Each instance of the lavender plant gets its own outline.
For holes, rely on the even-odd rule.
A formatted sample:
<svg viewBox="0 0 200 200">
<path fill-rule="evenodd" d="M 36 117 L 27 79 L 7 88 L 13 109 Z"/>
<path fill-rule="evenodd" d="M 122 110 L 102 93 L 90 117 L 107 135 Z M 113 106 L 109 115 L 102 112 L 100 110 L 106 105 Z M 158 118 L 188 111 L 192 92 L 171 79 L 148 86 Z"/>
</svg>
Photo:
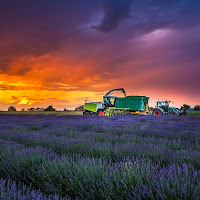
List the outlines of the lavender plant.
<svg viewBox="0 0 200 200">
<path fill-rule="evenodd" d="M 200 199 L 200 116 L 184 116 L 180 117 L 172 116 L 165 116 L 161 117 L 151 116 L 136 116 L 128 115 L 108 117 L 102 117 L 94 116 L 86 118 L 79 116 L 58 116 L 50 115 L 46 116 L 40 115 L 29 116 L 19 115 L 0 115 L 0 175 L 1 199 L 175 199 Z"/>
</svg>

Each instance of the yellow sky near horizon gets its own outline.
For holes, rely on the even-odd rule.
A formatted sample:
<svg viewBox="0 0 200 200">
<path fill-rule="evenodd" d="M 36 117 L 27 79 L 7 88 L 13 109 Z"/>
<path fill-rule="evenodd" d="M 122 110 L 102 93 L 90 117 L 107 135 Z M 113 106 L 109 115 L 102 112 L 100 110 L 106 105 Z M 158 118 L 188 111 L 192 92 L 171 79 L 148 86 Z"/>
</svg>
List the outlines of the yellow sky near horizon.
<svg viewBox="0 0 200 200">
<path fill-rule="evenodd" d="M 156 100 L 161 99 L 171 100 L 175 102 L 173 105 L 179 107 L 185 103 L 195 106 L 200 101 L 199 96 L 194 93 L 190 93 L 190 88 L 185 87 L 183 92 L 181 83 L 175 83 L 176 87 L 166 84 L 158 79 L 154 79 L 154 76 L 159 77 L 163 74 L 163 70 L 155 70 L 147 69 L 145 73 L 138 67 L 130 69 L 125 65 L 117 70 L 110 71 L 106 68 L 102 69 L 100 67 L 102 61 L 97 65 L 92 59 L 81 63 L 76 63 L 73 68 L 68 66 L 71 61 L 66 62 L 65 59 L 63 60 L 50 54 L 49 56 L 39 57 L 38 59 L 28 58 L 24 58 L 15 62 L 11 67 L 11 70 L 0 74 L 0 110 L 7 110 L 10 105 L 15 106 L 19 111 L 23 108 L 38 107 L 45 107 L 52 105 L 59 110 L 63 110 L 64 108 L 73 109 L 79 105 L 84 104 L 86 98 L 90 101 L 101 101 L 104 94 L 111 89 L 124 87 L 128 95 L 142 95 L 150 97 L 149 106 L 155 106 Z M 165 74 L 169 73 L 173 74 L 166 65 Z M 138 63 L 130 62 L 128 66 L 137 66 Z M 24 72 L 26 62 L 29 67 Z M 174 78 L 170 81 L 173 83 Z M 93 68 L 94 65 L 97 68 Z"/>
<path fill-rule="evenodd" d="M 69 109 L 73 109 L 78 106 L 83 104 L 87 98 L 90 101 L 102 101 L 102 97 L 107 91 L 102 92 L 82 91 L 76 91 L 54 90 L 50 90 L 52 91 L 46 90 L 0 90 L 0 110 L 7 110 L 9 106 L 13 106 L 17 108 L 17 110 L 21 110 L 23 108 L 27 109 L 32 107 L 36 108 L 39 107 L 43 107 L 45 108 L 52 104 L 57 110 L 62 110 L 65 108 Z M 169 96 L 170 90 L 167 95 L 166 92 L 156 92 L 140 90 L 142 91 L 137 93 L 129 89 L 127 92 L 128 95 L 145 95 L 150 97 L 149 106 L 155 106 L 156 100 L 161 99 L 171 100 L 174 101 L 173 106 L 179 107 L 185 103 L 191 99 L 181 96 L 176 96 L 176 99 L 173 94 Z M 189 105 L 193 106 L 197 104 L 194 103 Z"/>
<path fill-rule="evenodd" d="M 4 103 L 5 104 L 10 104 L 19 105 L 27 107 L 40 105 L 40 107 L 43 103 L 45 105 L 49 105 L 53 104 L 55 107 L 57 106 L 70 107 L 70 105 L 78 105 L 82 103 L 83 104 L 86 98 L 95 100 L 99 100 L 98 101 L 102 99 L 102 95 L 95 93 L 97 92 L 81 91 L 63 91 L 65 90 L 53 91 L 44 90 L 36 91 L 33 90 L 19 91 L 8 90 L 4 91 L 0 90 L 0 102 Z"/>
</svg>

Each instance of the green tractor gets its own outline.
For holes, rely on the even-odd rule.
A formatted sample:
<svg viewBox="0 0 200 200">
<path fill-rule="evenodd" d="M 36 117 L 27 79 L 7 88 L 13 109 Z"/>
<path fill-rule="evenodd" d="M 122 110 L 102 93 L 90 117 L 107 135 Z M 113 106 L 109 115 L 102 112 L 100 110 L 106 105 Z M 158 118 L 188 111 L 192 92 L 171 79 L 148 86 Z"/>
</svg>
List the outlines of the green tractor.
<svg viewBox="0 0 200 200">
<path fill-rule="evenodd" d="M 157 104 L 154 110 L 153 111 L 152 115 L 160 116 L 161 115 L 166 115 L 177 116 L 184 115 L 186 114 L 185 110 L 181 110 L 175 107 L 171 107 L 170 104 L 171 101 L 167 101 L 161 100 L 163 101 L 157 101 Z"/>
<path fill-rule="evenodd" d="M 120 89 L 115 89 L 111 90 L 104 95 L 103 98 L 103 102 L 94 102 L 86 103 L 85 102 L 83 115 L 85 116 L 94 115 L 102 116 L 106 114 L 107 116 L 111 116 L 107 113 L 110 109 L 113 113 L 113 111 L 116 111 L 116 113 L 120 113 L 121 112 L 133 114 L 147 114 L 148 112 L 148 103 L 149 97 L 143 96 L 126 96 L 126 93 L 124 89 L 122 88 L 118 88 Z M 114 96 L 111 94 L 116 91 L 120 91 L 123 93 L 124 97 L 120 97 Z"/>
</svg>

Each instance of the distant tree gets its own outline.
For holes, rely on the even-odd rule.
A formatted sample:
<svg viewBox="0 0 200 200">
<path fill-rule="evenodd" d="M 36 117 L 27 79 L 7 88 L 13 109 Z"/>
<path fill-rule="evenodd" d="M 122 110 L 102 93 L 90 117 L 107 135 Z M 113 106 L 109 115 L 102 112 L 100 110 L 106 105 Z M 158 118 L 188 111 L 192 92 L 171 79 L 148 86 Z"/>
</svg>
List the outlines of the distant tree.
<svg viewBox="0 0 200 200">
<path fill-rule="evenodd" d="M 84 111 L 84 105 L 82 105 L 77 107 L 76 106 L 75 111 Z"/>
<path fill-rule="evenodd" d="M 200 111 L 200 105 L 196 105 L 194 108 L 195 111 Z"/>
<path fill-rule="evenodd" d="M 30 108 L 28 109 L 26 110 L 28 111 L 35 111 L 35 108 Z"/>
<path fill-rule="evenodd" d="M 44 108 L 39 108 L 39 107 L 34 110 L 36 111 L 44 111 Z"/>
<path fill-rule="evenodd" d="M 64 110 L 65 111 L 70 111 L 65 108 L 64 109 Z"/>
<path fill-rule="evenodd" d="M 44 111 L 56 111 L 55 107 L 54 109 L 52 105 L 48 106 L 45 110 L 44 108 Z"/>
<path fill-rule="evenodd" d="M 22 107 L 21 111 L 25 111 L 24 107 L 23 109 Z"/>
<path fill-rule="evenodd" d="M 8 111 L 16 111 L 16 108 L 12 106 L 11 105 L 8 109 Z"/>
<path fill-rule="evenodd" d="M 185 104 L 184 103 L 182 107 L 181 105 L 181 110 L 184 110 L 182 109 L 187 110 L 191 108 L 189 105 Z"/>
</svg>

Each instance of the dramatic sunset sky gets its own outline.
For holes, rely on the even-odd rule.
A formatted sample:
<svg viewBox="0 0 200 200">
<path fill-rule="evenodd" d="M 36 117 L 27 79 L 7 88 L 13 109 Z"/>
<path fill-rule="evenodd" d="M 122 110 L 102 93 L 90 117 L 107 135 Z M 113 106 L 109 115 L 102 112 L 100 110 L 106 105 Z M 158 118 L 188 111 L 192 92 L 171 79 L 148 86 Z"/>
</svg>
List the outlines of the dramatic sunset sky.
<svg viewBox="0 0 200 200">
<path fill-rule="evenodd" d="M 154 106 L 157 99 L 173 100 L 176 107 L 186 103 L 192 106 L 200 103 L 200 0 L 56 0 L 0 0 L 0 110 L 6 110 L 11 104 L 19 109 L 34 107 L 45 107 L 52 105 L 59 110 L 64 108 L 71 109 L 84 103 L 85 99 L 100 101 L 104 93 L 114 88 L 125 88 L 128 95 L 144 95 L 150 97 L 150 106 Z"/>
</svg>

